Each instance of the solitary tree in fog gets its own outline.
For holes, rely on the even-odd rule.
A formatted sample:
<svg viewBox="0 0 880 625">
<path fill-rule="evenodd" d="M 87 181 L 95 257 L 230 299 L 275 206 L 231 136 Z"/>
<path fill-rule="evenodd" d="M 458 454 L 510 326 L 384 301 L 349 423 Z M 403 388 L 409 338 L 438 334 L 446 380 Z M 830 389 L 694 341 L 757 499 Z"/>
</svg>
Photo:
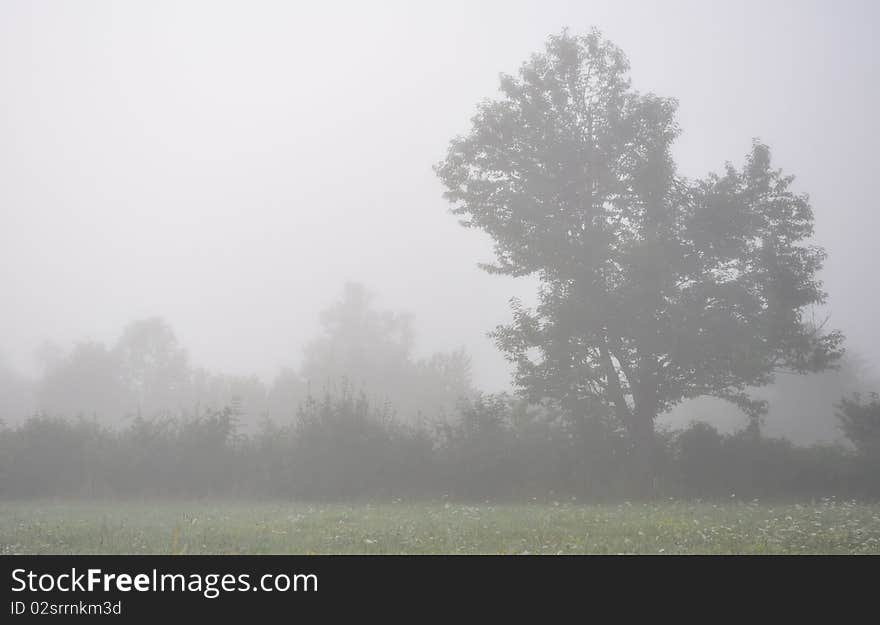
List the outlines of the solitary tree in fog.
<svg viewBox="0 0 880 625">
<path fill-rule="evenodd" d="M 816 277 L 826 254 L 810 242 L 814 217 L 807 197 L 791 191 L 792 178 L 772 166 L 768 147 L 756 142 L 742 169 L 727 165 L 723 173 L 691 181 L 677 175 L 670 148 L 678 133 L 675 100 L 634 91 L 628 78 L 628 62 L 623 52 L 594 31 L 586 36 L 551 36 L 543 53 L 533 55 L 516 76 L 501 76 L 501 98 L 481 103 L 468 135 L 456 138 L 436 170 L 464 226 L 485 230 L 494 240 L 497 263 L 485 266 L 488 271 L 513 276 L 537 275 L 541 284 L 538 306 L 532 311 L 513 301 L 514 321 L 494 332 L 498 344 L 516 366 L 516 382 L 534 397 L 556 397 L 575 414 L 607 415 L 628 432 L 637 476 L 650 477 L 655 417 L 683 399 L 709 395 L 733 401 L 757 421 L 764 408 L 746 389 L 768 384 L 778 368 L 801 373 L 826 369 L 840 353 L 841 335 L 805 324 L 805 311 L 826 298 Z"/>
</svg>

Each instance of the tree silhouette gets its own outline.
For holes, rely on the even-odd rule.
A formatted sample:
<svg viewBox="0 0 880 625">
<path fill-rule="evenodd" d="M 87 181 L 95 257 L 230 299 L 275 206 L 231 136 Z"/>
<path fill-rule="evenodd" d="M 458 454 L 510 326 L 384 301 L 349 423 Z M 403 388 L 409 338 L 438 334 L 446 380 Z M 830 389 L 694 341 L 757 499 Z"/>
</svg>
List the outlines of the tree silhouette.
<svg viewBox="0 0 880 625">
<path fill-rule="evenodd" d="M 513 300 L 514 322 L 495 331 L 496 342 L 516 366 L 516 382 L 534 397 L 556 397 L 572 413 L 610 414 L 629 435 L 635 473 L 643 485 L 651 475 L 655 417 L 686 398 L 709 395 L 733 401 L 758 421 L 764 404 L 749 397 L 746 389 L 768 384 L 779 367 L 803 373 L 829 367 L 840 354 L 841 335 L 804 324 L 804 311 L 826 298 L 816 277 L 825 251 L 809 243 L 814 217 L 807 197 L 791 191 L 792 178 L 771 167 L 770 149 L 756 141 L 742 171 L 728 164 L 724 173 L 691 182 L 677 175 L 670 147 L 679 133 L 675 100 L 637 92 L 630 85 L 626 55 L 596 31 L 577 37 L 565 32 L 548 39 L 545 50 L 521 66 L 518 76 L 501 75 L 501 98 L 482 102 L 467 135 L 454 139 L 436 171 L 463 225 L 483 230 L 493 238 L 497 263 L 484 266 L 488 271 L 513 276 L 537 275 L 541 283 L 538 306 L 530 311 Z"/>
</svg>

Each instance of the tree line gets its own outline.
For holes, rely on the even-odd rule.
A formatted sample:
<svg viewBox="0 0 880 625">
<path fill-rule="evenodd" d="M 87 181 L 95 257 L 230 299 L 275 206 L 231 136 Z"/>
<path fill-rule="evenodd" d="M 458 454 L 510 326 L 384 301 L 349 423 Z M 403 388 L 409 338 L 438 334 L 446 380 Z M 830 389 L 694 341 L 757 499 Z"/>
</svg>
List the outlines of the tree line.
<svg viewBox="0 0 880 625">
<path fill-rule="evenodd" d="M 343 385 L 339 392 L 303 401 L 295 421 L 282 425 L 267 419 L 249 434 L 239 430 L 235 407 L 178 417 L 136 417 L 123 428 L 110 428 L 93 420 L 34 415 L 15 427 L 0 430 L 0 497 L 241 497 L 313 500 L 414 500 L 450 498 L 468 500 L 609 500 L 640 496 L 640 477 L 625 431 L 608 422 L 574 419 L 558 405 L 531 403 L 509 395 L 476 396 L 460 403 L 452 420 L 418 424 L 401 422 L 383 406 L 372 404 L 365 395 Z M 654 451 L 653 497 L 743 498 L 872 497 L 880 495 L 880 399 L 853 396 L 840 404 L 838 416 L 854 446 L 828 445 L 798 447 L 783 439 L 756 436 L 747 428 L 726 436 L 700 421 L 683 430 L 657 432 Z"/>
<path fill-rule="evenodd" d="M 360 283 L 345 284 L 340 299 L 320 313 L 321 333 L 305 346 L 301 365 L 284 367 L 268 385 L 256 376 L 232 376 L 195 366 L 169 324 L 159 317 L 136 320 L 127 325 L 113 345 L 92 341 L 81 341 L 68 350 L 45 344 L 38 354 L 43 362 L 43 373 L 33 382 L 0 374 L 0 397 L 18 399 L 4 403 L 0 418 L 11 424 L 32 413 L 59 416 L 81 416 L 104 425 L 122 426 L 136 417 L 174 417 L 236 405 L 240 427 L 247 432 L 266 418 L 285 423 L 295 418 L 297 407 L 308 396 L 331 391 L 344 380 L 366 393 L 373 402 L 388 402 L 405 419 L 437 418 L 452 411 L 459 399 L 473 394 L 469 357 L 463 349 L 435 353 L 421 359 L 414 355 L 413 316 L 376 309 L 370 292 Z"/>
</svg>

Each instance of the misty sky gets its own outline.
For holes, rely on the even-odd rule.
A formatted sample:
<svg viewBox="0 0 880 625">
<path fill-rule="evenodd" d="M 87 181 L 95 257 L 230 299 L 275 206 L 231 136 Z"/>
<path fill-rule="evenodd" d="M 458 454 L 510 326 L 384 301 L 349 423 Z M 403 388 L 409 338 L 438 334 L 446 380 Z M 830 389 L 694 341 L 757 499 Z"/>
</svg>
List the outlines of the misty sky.
<svg viewBox="0 0 880 625">
<path fill-rule="evenodd" d="M 880 226 L 877 207 L 880 77 L 876 28 L 880 4 L 872 2 L 601 2 L 581 1 L 483 2 L 51 2 L 2 0 L 0 12 L 0 358 L 24 371 L 34 371 L 34 349 L 46 338 L 67 345 L 82 338 L 113 342 L 128 320 L 160 314 L 171 323 L 195 363 L 229 373 L 256 373 L 269 380 L 281 365 L 298 365 L 302 345 L 318 331 L 317 312 L 338 298 L 345 280 L 362 281 L 377 293 L 378 306 L 415 313 L 420 353 L 465 345 L 473 356 L 475 382 L 489 391 L 505 387 L 510 372 L 485 332 L 510 318 L 507 299 L 534 291 L 534 284 L 483 274 L 475 263 L 492 259 L 488 238 L 457 226 L 431 167 L 443 157 L 450 137 L 466 131 L 478 100 L 496 95 L 499 71 L 511 72 L 564 25 L 582 33 L 595 25 L 629 55 L 635 87 L 679 99 L 682 134 L 675 149 L 682 175 L 694 176 L 720 169 L 727 159 L 740 166 L 754 136 L 771 145 L 776 164 L 798 177 L 796 188 L 810 193 L 816 214 L 817 240 L 830 254 L 823 274 L 830 297 L 831 324 L 848 334 L 848 346 L 880 364 L 880 325 L 875 318 L 880 284 L 874 261 Z"/>
</svg>

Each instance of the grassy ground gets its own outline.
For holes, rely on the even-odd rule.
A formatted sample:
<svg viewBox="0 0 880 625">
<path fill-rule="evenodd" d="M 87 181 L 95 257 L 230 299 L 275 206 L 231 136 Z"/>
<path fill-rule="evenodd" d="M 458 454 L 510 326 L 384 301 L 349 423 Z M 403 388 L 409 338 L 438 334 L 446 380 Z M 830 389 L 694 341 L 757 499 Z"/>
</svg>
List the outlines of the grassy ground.
<svg viewBox="0 0 880 625">
<path fill-rule="evenodd" d="M 661 503 L 584 505 L 576 504 L 468 505 L 457 503 L 317 504 L 232 502 L 0 502 L 0 553 L 85 554 L 101 553 L 250 554 L 483 554 L 601 554 L 608 553 L 683 554 L 786 554 L 803 553 L 880 554 L 880 505 L 827 501 L 798 504 L 665 502 Z"/>
</svg>

